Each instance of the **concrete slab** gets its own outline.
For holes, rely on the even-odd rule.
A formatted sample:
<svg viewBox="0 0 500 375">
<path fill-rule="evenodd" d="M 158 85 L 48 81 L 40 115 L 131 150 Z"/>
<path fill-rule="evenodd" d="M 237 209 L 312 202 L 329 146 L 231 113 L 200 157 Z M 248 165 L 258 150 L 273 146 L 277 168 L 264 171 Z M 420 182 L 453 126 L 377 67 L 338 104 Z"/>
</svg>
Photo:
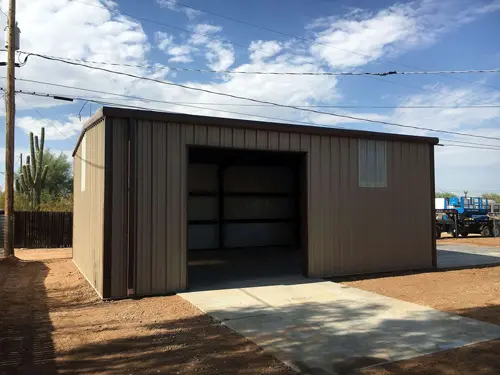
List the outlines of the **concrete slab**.
<svg viewBox="0 0 500 375">
<path fill-rule="evenodd" d="M 500 264 L 500 248 L 496 247 L 483 247 L 468 245 L 438 245 L 437 250 L 437 260 L 438 268 L 448 268 L 487 265 L 492 264 Z"/>
<path fill-rule="evenodd" d="M 184 293 L 180 295 L 233 330 L 247 337 L 282 360 L 296 367 L 306 374 L 338 374 L 374 364 L 404 359 L 483 341 L 500 338 L 500 327 L 428 308 L 335 283 L 296 277 L 294 282 L 288 277 L 282 284 L 280 280 L 266 281 L 265 286 L 245 287 Z"/>
</svg>

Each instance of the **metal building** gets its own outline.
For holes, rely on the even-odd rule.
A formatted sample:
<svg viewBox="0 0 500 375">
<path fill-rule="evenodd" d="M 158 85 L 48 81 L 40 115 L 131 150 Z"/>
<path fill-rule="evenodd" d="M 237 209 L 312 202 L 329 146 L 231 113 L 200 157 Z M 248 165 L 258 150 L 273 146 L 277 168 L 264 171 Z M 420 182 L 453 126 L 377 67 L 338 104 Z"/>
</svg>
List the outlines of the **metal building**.
<svg viewBox="0 0 500 375">
<path fill-rule="evenodd" d="M 257 274 L 269 265 L 267 272 L 279 272 L 280 268 L 292 263 L 299 267 L 296 271 L 308 277 L 320 277 L 428 268 L 436 265 L 434 198 L 434 146 L 439 139 L 391 134 L 154 112 L 104 107 L 86 122 L 74 151 L 74 223 L 73 258 L 82 273 L 103 298 L 175 293 L 191 287 L 202 264 L 217 264 L 200 276 L 201 280 L 222 274 L 236 266 L 239 273 Z M 224 260 L 204 263 L 212 255 Z"/>
</svg>

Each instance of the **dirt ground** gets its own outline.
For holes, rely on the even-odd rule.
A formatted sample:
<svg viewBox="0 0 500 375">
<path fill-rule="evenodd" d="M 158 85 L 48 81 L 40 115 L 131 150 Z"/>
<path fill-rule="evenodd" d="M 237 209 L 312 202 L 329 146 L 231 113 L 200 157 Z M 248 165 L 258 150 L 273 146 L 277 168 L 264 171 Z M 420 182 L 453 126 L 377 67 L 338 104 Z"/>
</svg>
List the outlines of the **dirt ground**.
<svg viewBox="0 0 500 375">
<path fill-rule="evenodd" d="M 344 284 L 399 299 L 495 324 L 500 325 L 500 267 L 489 267 L 484 268 L 439 272 L 435 272 L 376 278 L 345 281 Z M 373 375 L 400 374 L 472 374 L 500 374 L 500 339 L 464 347 L 369 369 L 364 369 L 359 373 Z"/>
<path fill-rule="evenodd" d="M 101 302 L 91 288 L 79 273 L 70 258 L 71 253 L 69 249 L 59 250 L 20 250 L 15 253 L 22 260 L 16 261 L 7 260 L 0 263 L 0 375 L 19 374 L 178 374 L 292 374 L 293 372 L 245 338 L 216 323 L 182 298 L 175 296 L 150 298 L 112 302 Z"/>
<path fill-rule="evenodd" d="M 15 252 L 21 260 L 0 262 L 0 375 L 17 374 L 214 374 L 292 374 L 292 371 L 265 353 L 250 341 L 216 323 L 180 297 L 160 297 L 112 302 L 101 302 L 70 260 L 70 250 L 24 250 Z M 426 273 L 345 281 L 347 285 L 492 323 L 500 325 L 500 267 Z M 500 374 L 500 339 L 407 360 L 361 370 L 356 374 L 373 375 L 403 374 L 446 374 Z"/>
<path fill-rule="evenodd" d="M 489 247 L 500 247 L 500 237 L 482 237 L 479 235 L 470 235 L 466 237 L 462 237 L 454 238 L 450 235 L 443 233 L 442 238 L 437 240 L 438 247 L 440 244 L 445 245 L 471 245 Z"/>
</svg>

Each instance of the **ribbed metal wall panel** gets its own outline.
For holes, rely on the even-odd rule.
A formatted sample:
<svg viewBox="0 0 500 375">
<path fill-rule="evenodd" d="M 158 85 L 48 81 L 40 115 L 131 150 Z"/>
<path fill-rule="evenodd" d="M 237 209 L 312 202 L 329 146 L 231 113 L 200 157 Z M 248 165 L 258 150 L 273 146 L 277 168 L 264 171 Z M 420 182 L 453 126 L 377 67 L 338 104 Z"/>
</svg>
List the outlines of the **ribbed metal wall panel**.
<svg viewBox="0 0 500 375">
<path fill-rule="evenodd" d="M 106 219 L 111 221 L 111 265 L 110 269 L 111 275 L 111 282 L 110 297 L 120 297 L 126 295 L 127 291 L 127 255 L 128 239 L 127 235 L 128 231 L 128 127 L 128 121 L 123 119 L 107 119 L 106 126 L 111 126 L 112 142 L 111 141 L 112 149 L 112 185 L 113 193 L 111 194 L 112 202 L 111 217 Z"/>
<path fill-rule="evenodd" d="M 103 272 L 104 192 L 104 182 L 105 168 L 104 164 L 105 154 L 105 129 L 104 120 L 88 130 L 85 135 L 85 141 L 81 142 L 74 158 L 74 194 L 73 249 L 73 260 L 85 277 L 102 297 L 103 291 Z M 82 166 L 85 162 L 85 188 L 82 192 Z M 82 147 L 86 147 L 86 152 L 82 153 Z M 85 153 L 85 160 L 81 157 Z"/>
<path fill-rule="evenodd" d="M 212 126 L 170 124 L 137 120 L 137 127 L 135 165 L 137 176 L 136 252 L 137 260 L 136 293 L 143 295 L 176 292 L 186 288 L 187 210 L 187 146 L 204 146 L 305 152 L 307 171 L 307 203 L 308 275 L 315 277 L 422 268 L 432 266 L 431 185 L 430 145 L 395 141 L 386 141 L 387 165 L 387 188 L 359 188 L 358 139 Z"/>
</svg>

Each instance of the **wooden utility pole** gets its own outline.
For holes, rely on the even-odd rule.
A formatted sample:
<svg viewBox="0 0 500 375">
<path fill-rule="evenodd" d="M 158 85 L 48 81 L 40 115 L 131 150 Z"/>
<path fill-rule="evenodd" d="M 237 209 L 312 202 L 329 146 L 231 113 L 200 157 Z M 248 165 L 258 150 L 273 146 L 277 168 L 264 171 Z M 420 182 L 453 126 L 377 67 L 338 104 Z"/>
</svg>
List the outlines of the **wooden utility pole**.
<svg viewBox="0 0 500 375">
<path fill-rule="evenodd" d="M 7 74 L 6 101 L 6 146 L 5 169 L 5 192 L 4 227 L 5 231 L 4 242 L 4 254 L 6 257 L 14 255 L 14 242 L 13 229 L 14 223 L 14 185 L 13 181 L 14 173 L 14 143 L 15 121 L 15 62 L 16 40 L 15 0 L 10 0 L 8 19 L 8 34 L 7 47 L 8 51 Z"/>
</svg>

